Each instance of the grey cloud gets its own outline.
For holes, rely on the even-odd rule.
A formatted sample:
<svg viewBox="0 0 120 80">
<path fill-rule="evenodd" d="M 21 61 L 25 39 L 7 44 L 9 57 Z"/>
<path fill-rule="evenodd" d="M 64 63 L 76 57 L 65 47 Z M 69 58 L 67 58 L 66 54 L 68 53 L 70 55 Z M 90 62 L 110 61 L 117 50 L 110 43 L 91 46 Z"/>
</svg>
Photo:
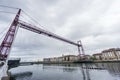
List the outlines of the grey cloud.
<svg viewBox="0 0 120 80">
<path fill-rule="evenodd" d="M 46 29 L 57 34 L 74 41 L 76 42 L 76 41 L 81 39 L 85 48 L 87 54 L 90 54 L 101 51 L 103 49 L 109 48 L 112 47 L 120 47 L 119 44 L 119 38 L 120 40 L 119 33 L 119 29 L 120 31 L 119 24 L 120 26 L 119 21 L 120 17 L 119 12 L 120 14 L 118 7 L 120 7 L 117 3 L 120 3 L 119 1 L 107 0 L 61 0 L 27 0 L 23 1 L 17 0 L 12 0 L 12 4 L 10 1 L 5 0 L 1 0 L 1 4 L 21 8 L 26 12 L 32 16 L 37 19 L 38 22 L 44 26 L 44 29 Z M 59 41 L 45 37 L 42 35 L 35 34 L 32 32 L 27 31 L 22 29 L 20 29 L 16 38 L 12 51 L 12 56 L 31 56 L 31 58 L 34 54 L 36 56 L 40 56 L 41 58 L 46 57 L 55 56 L 59 56 L 65 53 L 68 54 L 69 51 L 69 53 L 78 54 L 77 52 L 77 48 L 67 44 L 68 43 L 63 43 Z M 9 20 L 6 20 L 12 18 L 10 17 L 2 17 L 5 15 L 0 15 L 2 16 L 0 20 L 5 22 Z M 37 25 L 39 28 L 40 26 L 36 24 L 33 25 Z M 27 18 L 23 20 L 27 21 Z"/>
</svg>

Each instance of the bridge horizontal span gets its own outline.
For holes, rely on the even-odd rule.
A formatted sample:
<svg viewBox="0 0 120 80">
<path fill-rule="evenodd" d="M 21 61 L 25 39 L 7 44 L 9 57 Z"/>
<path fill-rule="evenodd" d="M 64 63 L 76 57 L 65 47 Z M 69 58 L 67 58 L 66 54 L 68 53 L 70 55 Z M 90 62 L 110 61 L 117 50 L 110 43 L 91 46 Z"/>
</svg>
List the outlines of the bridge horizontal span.
<svg viewBox="0 0 120 80">
<path fill-rule="evenodd" d="M 36 33 L 46 35 L 46 36 L 54 38 L 68 43 L 79 47 L 82 45 L 80 44 L 79 44 L 64 38 L 53 33 L 45 30 L 33 25 L 27 23 L 19 20 L 18 23 L 20 27 L 28 30 Z"/>
</svg>

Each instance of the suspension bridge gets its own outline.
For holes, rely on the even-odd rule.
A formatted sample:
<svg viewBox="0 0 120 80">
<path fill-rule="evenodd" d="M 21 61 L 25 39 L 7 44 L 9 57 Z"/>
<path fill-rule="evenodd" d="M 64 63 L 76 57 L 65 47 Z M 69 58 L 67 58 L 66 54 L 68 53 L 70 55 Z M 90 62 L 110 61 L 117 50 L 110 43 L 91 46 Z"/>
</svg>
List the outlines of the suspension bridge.
<svg viewBox="0 0 120 80">
<path fill-rule="evenodd" d="M 13 43 L 15 39 L 15 37 L 17 34 L 19 28 L 22 28 L 33 32 L 39 34 L 44 35 L 51 38 L 56 39 L 60 41 L 62 41 L 75 46 L 78 48 L 78 53 L 81 60 L 81 56 L 85 55 L 84 50 L 82 46 L 81 41 L 75 42 L 72 41 L 62 37 L 54 33 L 41 28 L 40 29 L 38 25 L 38 27 L 32 24 L 31 24 L 19 19 L 19 18 L 21 15 L 21 13 L 23 10 L 17 8 L 18 10 L 18 11 L 14 19 L 9 28 L 9 29 L 6 34 L 1 44 L 0 45 L 0 65 L 1 63 L 0 68 L 0 70 L 2 74 L 0 74 L 0 79 L 5 76 L 7 76 L 7 64 L 10 53 L 10 51 L 12 47 Z M 8 7 L 8 6 L 2 6 L 4 7 Z M 13 8 L 11 7 L 9 7 L 9 8 Z M 8 13 L 10 12 L 5 12 Z"/>
</svg>

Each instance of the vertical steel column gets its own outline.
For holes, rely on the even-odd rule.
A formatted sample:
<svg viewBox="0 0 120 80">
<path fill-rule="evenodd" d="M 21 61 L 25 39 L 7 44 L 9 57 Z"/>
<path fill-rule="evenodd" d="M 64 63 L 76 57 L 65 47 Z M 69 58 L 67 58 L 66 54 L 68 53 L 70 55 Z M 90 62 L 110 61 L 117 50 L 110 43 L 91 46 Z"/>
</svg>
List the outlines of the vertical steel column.
<svg viewBox="0 0 120 80">
<path fill-rule="evenodd" d="M 85 52 L 81 41 L 80 39 L 81 48 L 82 52 L 82 55 L 85 55 Z"/>
<path fill-rule="evenodd" d="M 81 51 L 80 47 L 82 46 L 78 46 L 78 54 L 80 61 L 81 59 Z M 78 44 L 80 44 L 80 41 L 77 41 Z"/>
<path fill-rule="evenodd" d="M 3 41 L 1 45 L 0 46 L 0 60 L 5 60 L 5 62 L 10 52 L 11 47 L 14 39 L 15 37 L 15 35 L 17 31 L 18 27 L 17 28 L 18 21 L 20 14 L 21 10 L 20 8 L 18 12 L 15 17 L 15 18 L 12 23 Z"/>
<path fill-rule="evenodd" d="M 81 40 L 76 42 L 80 45 L 82 46 L 78 46 L 78 50 L 80 61 L 84 56 L 85 58 L 85 54 L 83 46 Z"/>
</svg>

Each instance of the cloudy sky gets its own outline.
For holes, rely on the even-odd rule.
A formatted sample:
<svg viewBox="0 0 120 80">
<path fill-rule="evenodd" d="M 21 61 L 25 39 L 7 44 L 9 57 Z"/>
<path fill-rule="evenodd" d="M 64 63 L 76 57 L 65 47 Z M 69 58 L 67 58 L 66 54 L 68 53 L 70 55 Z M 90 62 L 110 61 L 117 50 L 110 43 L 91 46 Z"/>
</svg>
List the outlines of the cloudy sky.
<svg viewBox="0 0 120 80">
<path fill-rule="evenodd" d="M 21 8 L 24 12 L 28 14 L 33 18 L 39 23 L 32 22 L 28 16 L 23 13 L 22 12 L 21 17 L 20 19 L 31 24 L 36 25 L 39 27 L 57 34 L 72 41 L 77 42 L 78 40 L 82 40 L 82 43 L 84 47 L 86 55 L 87 54 L 91 54 L 100 52 L 105 49 L 112 48 L 116 48 L 120 47 L 120 35 L 119 37 L 120 31 L 120 0 L 0 0 L 0 5 L 13 6 L 11 7 Z M 27 57 L 36 58 L 40 58 L 41 59 L 45 57 L 60 56 L 63 54 L 73 54 L 77 55 L 77 47 L 51 38 L 28 31 L 20 28 L 15 39 L 15 41 L 10 55 L 13 56 L 22 57 L 26 58 Z M 11 14 L 5 13 L 0 12 L 0 27 L 1 25 L 0 34 L 0 42 L 2 41 L 3 37 L 2 37 L 6 32 L 9 27 L 10 24 L 14 18 L 15 14 Z M 3 7 L 0 7 L 0 11 L 6 11 L 11 12 L 16 14 L 17 10 Z"/>
</svg>

